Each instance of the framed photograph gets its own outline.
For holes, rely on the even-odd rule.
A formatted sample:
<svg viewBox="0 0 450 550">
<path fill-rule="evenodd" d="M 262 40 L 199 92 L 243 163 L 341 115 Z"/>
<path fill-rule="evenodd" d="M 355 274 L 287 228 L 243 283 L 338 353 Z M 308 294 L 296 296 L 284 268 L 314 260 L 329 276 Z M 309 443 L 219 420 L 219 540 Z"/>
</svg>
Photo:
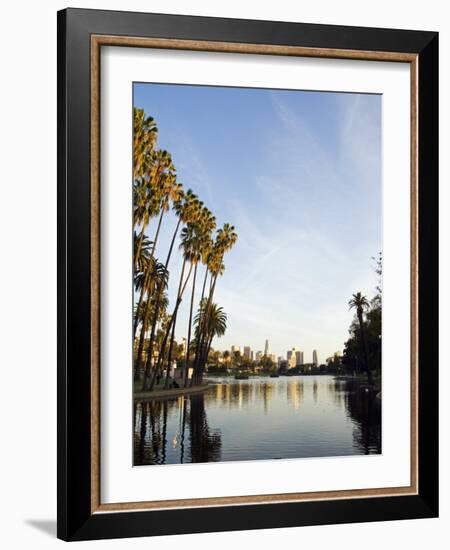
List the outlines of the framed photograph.
<svg viewBox="0 0 450 550">
<path fill-rule="evenodd" d="M 58 535 L 64 541 L 433 517 L 438 515 L 438 237 L 438 34 L 429 32 L 74 9 L 58 12 L 58 332 Z"/>
</svg>

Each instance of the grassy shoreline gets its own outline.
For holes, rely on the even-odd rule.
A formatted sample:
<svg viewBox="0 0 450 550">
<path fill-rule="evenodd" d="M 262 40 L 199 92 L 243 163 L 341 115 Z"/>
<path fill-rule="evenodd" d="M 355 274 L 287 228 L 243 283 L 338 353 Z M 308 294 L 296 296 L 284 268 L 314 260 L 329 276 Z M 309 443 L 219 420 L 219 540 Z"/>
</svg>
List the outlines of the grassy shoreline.
<svg viewBox="0 0 450 550">
<path fill-rule="evenodd" d="M 213 386 L 210 384 L 202 384 L 204 385 L 185 388 L 173 388 L 167 389 L 161 388 L 157 388 L 149 392 L 135 391 L 133 397 L 138 400 L 147 400 L 170 397 L 174 397 L 196 393 L 203 392 Z"/>
</svg>

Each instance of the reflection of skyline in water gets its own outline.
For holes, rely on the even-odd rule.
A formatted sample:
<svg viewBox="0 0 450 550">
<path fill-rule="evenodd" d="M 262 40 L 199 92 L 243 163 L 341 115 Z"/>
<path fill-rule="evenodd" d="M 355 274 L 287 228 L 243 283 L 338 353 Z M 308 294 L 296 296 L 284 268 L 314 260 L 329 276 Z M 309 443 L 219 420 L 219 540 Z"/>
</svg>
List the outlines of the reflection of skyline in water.
<svg viewBox="0 0 450 550">
<path fill-rule="evenodd" d="M 283 458 L 294 458 L 381 453 L 381 405 L 374 395 L 349 384 L 337 381 L 330 376 L 298 376 L 300 377 L 261 378 L 238 381 L 227 378 L 221 379 L 205 393 L 137 403 L 134 409 L 134 464 L 166 464 Z"/>
</svg>

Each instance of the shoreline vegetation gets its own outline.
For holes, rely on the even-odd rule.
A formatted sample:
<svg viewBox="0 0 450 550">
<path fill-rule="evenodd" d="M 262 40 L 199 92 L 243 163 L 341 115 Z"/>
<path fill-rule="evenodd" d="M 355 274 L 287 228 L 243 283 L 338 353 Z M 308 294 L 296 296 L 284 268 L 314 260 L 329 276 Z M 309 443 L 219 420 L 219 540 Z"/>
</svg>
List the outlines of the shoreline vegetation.
<svg viewBox="0 0 450 550">
<path fill-rule="evenodd" d="M 218 230 L 215 216 L 191 189 L 186 190 L 179 179 L 170 152 L 157 148 L 158 129 L 155 120 L 141 109 L 133 108 L 133 214 L 134 236 L 134 287 L 136 296 L 133 326 L 134 334 L 134 383 L 140 383 L 142 392 L 150 392 L 163 381 L 165 390 L 182 387 L 187 388 L 201 385 L 213 339 L 222 336 L 226 330 L 227 315 L 223 309 L 213 301 L 218 278 L 223 275 L 225 269 L 224 256 L 236 244 L 237 234 L 233 225 L 226 223 Z M 175 336 L 177 316 L 190 283 L 189 316 L 186 343 L 177 342 Z M 182 251 L 181 275 L 175 284 L 178 288 L 175 301 L 169 312 L 168 288 L 171 281 L 172 255 L 175 245 Z M 160 250 L 158 239 L 165 215 L 169 211 L 176 215 L 177 222 L 168 250 Z M 204 274 L 200 301 L 194 314 L 195 294 L 198 270 L 204 265 Z M 181 367 L 176 384 L 173 369 L 179 362 Z M 154 221 L 157 225 L 150 232 L 150 224 Z"/>
<path fill-rule="evenodd" d="M 224 335 L 227 329 L 227 315 L 222 306 L 214 302 L 215 291 L 220 277 L 224 276 L 226 255 L 236 243 L 238 236 L 233 225 L 226 223 L 218 230 L 215 216 L 193 191 L 179 182 L 176 169 L 170 153 L 157 147 L 158 129 L 155 120 L 141 109 L 133 108 L 133 160 L 134 286 L 135 295 L 133 357 L 134 397 L 147 399 L 183 395 L 207 389 L 204 379 L 220 376 L 244 380 L 256 376 L 332 375 L 338 380 L 358 383 L 362 387 L 381 392 L 381 292 L 382 254 L 377 255 L 375 269 L 378 279 L 375 296 L 370 300 L 360 292 L 353 294 L 347 305 L 356 312 L 342 353 L 336 353 L 323 364 L 288 365 L 287 361 L 264 354 L 255 361 L 236 350 L 217 351 L 212 346 L 214 340 Z M 177 222 L 167 250 L 160 250 L 158 239 L 168 211 L 176 215 Z M 188 308 L 188 322 L 181 342 L 175 339 L 178 314 L 182 307 Z M 182 251 L 179 280 L 173 282 L 171 272 L 175 247 Z M 169 283 L 177 288 L 174 301 L 169 303 Z M 196 290 L 201 288 L 201 298 L 196 301 Z"/>
</svg>

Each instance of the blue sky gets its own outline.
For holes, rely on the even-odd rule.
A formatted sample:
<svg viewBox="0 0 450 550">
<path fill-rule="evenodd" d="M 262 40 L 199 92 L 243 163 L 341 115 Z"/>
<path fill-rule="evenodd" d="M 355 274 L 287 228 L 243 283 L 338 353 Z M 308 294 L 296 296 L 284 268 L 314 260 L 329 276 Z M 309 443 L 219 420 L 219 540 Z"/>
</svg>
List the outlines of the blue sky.
<svg viewBox="0 0 450 550">
<path fill-rule="evenodd" d="M 271 352 L 283 356 L 294 346 L 305 352 L 305 362 L 312 361 L 312 350 L 317 348 L 320 362 L 343 347 L 353 315 L 347 305 L 352 293 L 360 291 L 371 297 L 376 283 L 373 258 L 381 249 L 381 95 L 135 83 L 133 104 L 155 118 L 159 129 L 158 146 L 171 152 L 181 183 L 194 191 L 215 215 L 219 226 L 226 222 L 234 225 L 239 236 L 237 243 L 225 258 L 226 270 L 217 285 L 215 301 L 223 306 L 228 316 L 227 334 L 212 344 L 215 349 L 228 349 L 233 345 L 250 345 L 254 351 L 263 350 L 265 338 L 269 339 Z M 176 220 L 171 214 L 166 216 L 157 250 L 161 257 L 165 256 Z M 178 251 L 171 261 L 169 297 L 173 305 L 181 261 Z M 176 337 L 186 336 L 189 297 L 186 293 L 178 316 Z M 201 267 L 198 277 L 198 298 L 203 274 Z M 150 237 L 156 225 L 154 220 L 147 229 Z"/>
</svg>

